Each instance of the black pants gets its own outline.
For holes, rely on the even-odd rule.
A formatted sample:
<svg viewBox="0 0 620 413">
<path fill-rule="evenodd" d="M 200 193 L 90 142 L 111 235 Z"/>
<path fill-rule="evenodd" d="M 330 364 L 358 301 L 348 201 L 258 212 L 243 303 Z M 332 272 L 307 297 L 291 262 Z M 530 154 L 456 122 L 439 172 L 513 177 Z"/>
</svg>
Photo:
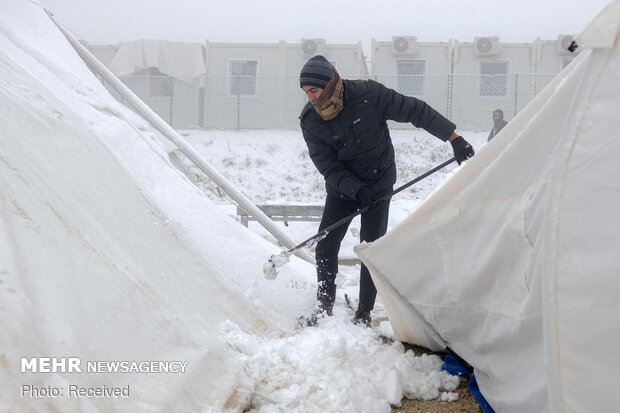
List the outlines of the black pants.
<svg viewBox="0 0 620 413">
<path fill-rule="evenodd" d="M 333 230 L 322 240 L 318 242 L 315 253 L 317 264 L 317 281 L 318 285 L 317 296 L 319 308 L 330 314 L 335 300 L 336 290 L 335 279 L 338 272 L 338 255 L 342 241 L 345 236 L 350 223 L 349 222 Z M 386 233 L 388 224 L 389 206 L 389 198 L 361 215 L 360 242 L 367 242 L 374 241 Z M 360 208 L 358 201 L 344 200 L 331 195 L 327 195 L 322 219 L 319 228 L 319 232 L 343 218 L 352 214 Z M 368 270 L 363 264 L 360 273 L 359 306 L 365 311 L 371 311 L 374 307 L 377 291 Z M 391 189 L 378 192 L 377 198 L 389 193 Z"/>
</svg>

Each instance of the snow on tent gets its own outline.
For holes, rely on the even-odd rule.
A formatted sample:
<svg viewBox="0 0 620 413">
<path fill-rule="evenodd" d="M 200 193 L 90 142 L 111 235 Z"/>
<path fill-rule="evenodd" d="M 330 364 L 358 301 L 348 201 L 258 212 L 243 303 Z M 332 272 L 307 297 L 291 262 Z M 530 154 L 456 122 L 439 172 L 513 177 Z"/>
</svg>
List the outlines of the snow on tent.
<svg viewBox="0 0 620 413">
<path fill-rule="evenodd" d="M 581 54 L 513 120 L 508 126 L 406 220 L 375 243 L 362 245 L 356 251 L 371 270 L 398 339 L 439 350 L 447 345 L 473 366 L 480 389 L 492 407 L 498 412 L 616 412 L 620 335 L 620 230 L 620 135 L 617 124 L 620 101 L 620 44 L 617 37 L 620 20 L 620 1 L 616 1 L 603 10 L 577 39 Z"/>
<path fill-rule="evenodd" d="M 264 282 L 260 266 L 277 248 L 221 213 L 187 179 L 172 167 L 161 136 L 149 125 L 114 100 L 76 54 L 39 5 L 28 1 L 3 2 L 0 18 L 0 364 L 0 405 L 3 411 L 186 411 L 238 409 L 245 404 L 244 395 L 234 392 L 244 375 L 229 346 L 220 339 L 222 328 L 238 328 L 255 333 L 292 327 L 295 315 L 312 300 L 311 267 L 295 261 L 280 281 Z M 86 389 L 130 389 L 132 397 L 52 397 L 49 388 L 71 385 Z M 131 370 L 105 374 L 106 365 L 88 371 L 86 362 L 153 361 L 146 371 Z M 55 357 L 66 365 L 32 365 L 36 357 Z M 81 359 L 81 373 L 69 370 L 65 357 Z M 34 395 L 25 386 L 37 389 L 39 396 Z M 173 372 L 157 373 L 159 369 L 168 368 Z M 25 373 L 22 357 L 29 363 Z"/>
</svg>

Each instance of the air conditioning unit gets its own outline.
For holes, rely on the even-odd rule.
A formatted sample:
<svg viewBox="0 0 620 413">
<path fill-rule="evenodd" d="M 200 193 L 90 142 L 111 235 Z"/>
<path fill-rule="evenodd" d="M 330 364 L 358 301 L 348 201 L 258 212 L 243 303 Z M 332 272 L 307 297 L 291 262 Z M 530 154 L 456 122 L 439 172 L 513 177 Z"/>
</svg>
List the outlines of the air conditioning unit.
<svg viewBox="0 0 620 413">
<path fill-rule="evenodd" d="M 559 35 L 558 38 L 558 51 L 560 54 L 567 55 L 574 53 L 570 51 L 569 48 L 575 38 L 571 35 Z"/>
<path fill-rule="evenodd" d="M 325 44 L 326 43 L 325 39 L 317 38 L 311 39 L 301 39 L 301 46 L 302 52 L 305 56 L 309 57 L 320 54 L 324 54 Z"/>
<path fill-rule="evenodd" d="M 413 36 L 392 36 L 392 49 L 393 53 L 399 55 L 403 55 L 414 54 L 416 50 L 417 37 Z"/>
<path fill-rule="evenodd" d="M 475 54 L 481 56 L 486 56 L 498 54 L 500 51 L 500 42 L 498 36 L 493 36 L 489 37 L 475 37 L 474 44 Z"/>
</svg>

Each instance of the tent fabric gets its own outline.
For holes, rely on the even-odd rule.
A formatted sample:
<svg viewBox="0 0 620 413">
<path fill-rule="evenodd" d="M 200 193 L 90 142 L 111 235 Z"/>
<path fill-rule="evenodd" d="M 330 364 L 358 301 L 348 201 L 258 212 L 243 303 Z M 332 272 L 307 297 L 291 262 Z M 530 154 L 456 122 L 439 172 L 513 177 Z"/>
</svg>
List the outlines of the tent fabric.
<svg viewBox="0 0 620 413">
<path fill-rule="evenodd" d="M 109 64 L 109 69 L 117 76 L 129 75 L 143 69 L 152 67 L 167 75 L 190 83 L 195 82 L 198 77 L 206 74 L 206 66 L 203 45 L 196 43 L 161 40 L 154 40 L 142 39 L 133 41 L 120 43 L 119 49 Z"/>
<path fill-rule="evenodd" d="M 232 329 L 261 335 L 295 326 L 295 316 L 312 302 L 311 269 L 309 265 L 299 278 L 290 268 L 284 269 L 282 278 L 256 290 L 256 263 L 275 252 L 273 244 L 252 233 L 224 214 L 172 166 L 156 132 L 111 96 L 83 62 L 36 1 L 4 2 L 0 23 L 0 215 L 0 410 L 37 412 L 190 411 L 218 412 L 243 410 L 250 401 L 246 383 L 250 379 L 237 352 L 223 336 Z M 187 363 L 183 373 L 158 373 L 156 369 L 114 372 L 86 371 L 87 362 L 170 362 Z M 22 372 L 21 357 L 75 357 L 81 359 L 83 372 Z M 68 397 L 69 384 L 85 389 L 129 388 L 130 397 Z M 64 397 L 38 397 L 22 393 L 24 385 L 65 389 Z M 294 267 L 306 263 L 290 262 Z"/>
<path fill-rule="evenodd" d="M 577 38 L 577 44 L 582 48 L 612 48 L 620 30 L 620 21 L 617 14 L 620 6 L 617 2 L 612 2 L 597 15 L 587 29 L 582 32 Z"/>
<path fill-rule="evenodd" d="M 558 412 L 613 411 L 616 405 L 613 386 L 620 361 L 617 350 L 620 339 L 620 326 L 610 315 L 620 314 L 620 256 L 617 252 L 620 246 L 620 169 L 617 164 L 620 154 L 620 136 L 616 123 L 620 97 L 620 49 L 617 39 L 620 4 L 617 0 L 603 11 L 582 34 L 585 46 L 595 33 L 615 33 L 613 47 L 586 49 L 527 106 L 485 147 L 417 210 L 380 240 L 355 248 L 358 255 L 369 268 L 389 316 L 397 339 L 439 350 L 446 344 L 473 366 L 482 393 L 497 412 Z"/>
</svg>

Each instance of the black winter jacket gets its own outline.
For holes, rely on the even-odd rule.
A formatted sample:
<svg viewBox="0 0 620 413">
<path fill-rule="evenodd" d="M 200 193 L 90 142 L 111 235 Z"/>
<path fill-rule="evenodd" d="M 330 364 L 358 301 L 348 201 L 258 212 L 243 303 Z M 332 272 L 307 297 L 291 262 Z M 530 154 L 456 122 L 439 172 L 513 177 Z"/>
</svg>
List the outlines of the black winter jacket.
<svg viewBox="0 0 620 413">
<path fill-rule="evenodd" d="M 393 187 L 396 180 L 396 169 L 393 146 L 386 121 L 411 122 L 414 126 L 422 128 L 445 142 L 455 129 L 455 125 L 423 101 L 402 95 L 372 80 L 344 80 L 344 108 L 337 117 L 329 121 L 322 120 L 310 102 L 306 104 L 300 116 L 301 129 L 309 151 L 309 155 L 318 170 L 325 177 L 327 193 L 345 199 L 356 199 L 358 190 L 363 186 L 368 186 L 375 192 Z"/>
</svg>

